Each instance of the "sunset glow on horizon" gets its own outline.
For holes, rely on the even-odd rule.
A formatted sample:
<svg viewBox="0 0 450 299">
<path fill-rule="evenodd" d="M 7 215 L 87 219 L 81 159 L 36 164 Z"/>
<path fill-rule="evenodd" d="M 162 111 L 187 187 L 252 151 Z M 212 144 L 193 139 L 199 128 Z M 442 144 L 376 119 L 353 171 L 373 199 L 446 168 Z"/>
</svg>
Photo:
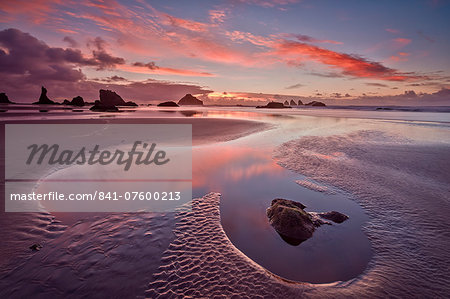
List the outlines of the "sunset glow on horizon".
<svg viewBox="0 0 450 299">
<path fill-rule="evenodd" d="M 254 0 L 205 1 L 117 1 L 113 0 L 79 1 L 44 0 L 34 1 L 7 1 L 0 2 L 0 92 L 6 92 L 12 101 L 33 102 L 38 97 L 41 84 L 48 88 L 50 97 L 60 100 L 80 95 L 90 100 L 98 97 L 98 89 L 105 88 L 116 90 L 127 99 L 143 102 L 178 99 L 186 93 L 191 93 L 211 104 L 233 104 L 292 98 L 318 98 L 334 104 L 369 104 L 373 102 L 403 105 L 402 101 L 421 97 L 423 105 L 448 105 L 450 82 L 450 42 L 449 29 L 450 1 L 344 1 Z"/>
</svg>

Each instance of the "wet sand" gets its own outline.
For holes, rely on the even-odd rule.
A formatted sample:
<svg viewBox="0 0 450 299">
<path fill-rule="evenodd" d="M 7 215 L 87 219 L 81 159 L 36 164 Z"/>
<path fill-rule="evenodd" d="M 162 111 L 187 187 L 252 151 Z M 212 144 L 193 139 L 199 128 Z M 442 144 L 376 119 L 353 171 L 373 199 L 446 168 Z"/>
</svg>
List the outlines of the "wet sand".
<svg viewBox="0 0 450 299">
<path fill-rule="evenodd" d="M 3 247 L 1 254 L 3 261 L 0 270 L 0 296 L 5 298 L 34 297 L 76 298 L 96 294 L 113 297 L 205 297 L 218 296 L 295 298 L 299 297 L 332 298 L 401 296 L 414 297 L 443 297 L 448 294 L 449 258 L 446 248 L 450 241 L 447 233 L 449 208 L 448 143 L 428 142 L 424 145 L 404 137 L 374 130 L 391 124 L 376 122 L 353 121 L 349 123 L 325 123 L 320 135 L 297 138 L 289 138 L 307 130 L 286 116 L 290 126 L 274 133 L 287 140 L 275 151 L 274 158 L 283 166 L 305 176 L 307 181 L 300 181 L 298 185 L 325 193 L 321 183 L 350 192 L 369 214 L 370 220 L 364 229 L 374 246 L 375 255 L 365 273 L 347 281 L 324 284 L 314 284 L 288 281 L 273 274 L 250 259 L 233 244 L 221 225 L 220 194 L 211 193 L 193 200 L 191 206 L 184 206 L 175 213 L 157 214 L 148 213 L 99 215 L 63 222 L 49 214 L 3 214 L 1 218 Z M 103 119 L 102 122 L 145 123 L 192 123 L 194 144 L 199 146 L 236 139 L 245 135 L 250 142 L 265 140 L 264 131 L 277 125 L 252 121 L 217 119 L 174 118 L 142 119 Z M 435 131 L 431 125 L 414 124 L 405 131 L 412 136 Z M 34 242 L 44 243 L 42 251 L 31 253 L 27 246 Z M 372 130 L 359 131 L 352 123 L 359 124 Z M 255 139 L 250 134 L 259 132 L 264 134 Z M 309 123 L 313 132 L 318 129 L 315 123 Z M 50 120 L 54 123 L 67 123 L 67 120 Z M 441 128 L 435 139 L 447 130 Z"/>
</svg>

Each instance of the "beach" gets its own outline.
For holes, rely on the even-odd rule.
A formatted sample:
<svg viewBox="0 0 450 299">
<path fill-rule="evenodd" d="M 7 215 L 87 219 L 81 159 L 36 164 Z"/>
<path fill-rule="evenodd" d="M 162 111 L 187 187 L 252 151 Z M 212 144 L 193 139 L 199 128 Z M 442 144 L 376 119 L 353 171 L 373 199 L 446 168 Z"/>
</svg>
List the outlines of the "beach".
<svg viewBox="0 0 450 299">
<path fill-rule="evenodd" d="M 1 297 L 78 297 L 98 292 L 113 297 L 201 297 L 208 296 L 271 297 L 275 295 L 287 297 L 382 297 L 386 296 L 441 297 L 448 293 L 449 257 L 446 248 L 450 241 L 447 229 L 450 223 L 446 216 L 450 213 L 448 162 L 446 158 L 450 151 L 448 113 L 434 114 L 438 120 L 424 119 L 422 112 L 410 112 L 405 120 L 394 112 L 374 112 L 378 118 L 353 118 L 340 113 L 339 117 L 323 116 L 323 110 L 269 111 L 260 112 L 250 108 L 212 108 L 202 107 L 183 114 L 178 110 L 168 114 L 156 108 L 142 110 L 127 114 L 95 114 L 83 117 L 70 115 L 31 120 L 36 123 L 76 123 L 80 121 L 108 123 L 192 124 L 193 140 L 193 200 L 173 212 L 163 213 L 3 213 L 1 218 L 3 247 L 0 273 Z M 339 211 L 351 217 L 344 224 L 320 227 L 312 238 L 298 246 L 288 245 L 270 226 L 265 211 L 272 199 L 278 197 L 296 200 L 306 205 L 309 211 Z M 43 245 L 41 250 L 31 253 L 28 247 L 37 242 Z M 8 123 L 21 122 L 20 117 L 4 119 Z"/>
</svg>

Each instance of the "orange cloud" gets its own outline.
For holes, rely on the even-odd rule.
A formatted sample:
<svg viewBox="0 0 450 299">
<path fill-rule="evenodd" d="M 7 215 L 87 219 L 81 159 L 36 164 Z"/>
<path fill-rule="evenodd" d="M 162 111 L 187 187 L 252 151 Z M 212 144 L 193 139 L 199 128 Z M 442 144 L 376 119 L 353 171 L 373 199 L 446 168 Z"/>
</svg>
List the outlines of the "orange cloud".
<svg viewBox="0 0 450 299">
<path fill-rule="evenodd" d="M 169 24 L 173 26 L 177 27 L 196 32 L 205 32 L 208 30 L 208 26 L 212 26 L 211 25 L 204 23 L 194 21 L 175 17 L 168 14 L 164 14 L 166 20 L 165 24 Z"/>
<path fill-rule="evenodd" d="M 238 2 L 249 4 L 253 4 L 268 8 L 272 8 L 273 7 L 287 5 L 297 3 L 301 1 L 299 0 L 238 0 Z"/>
<path fill-rule="evenodd" d="M 390 59 L 397 62 L 400 61 L 406 61 L 408 60 L 408 56 L 410 56 L 410 53 L 402 52 L 398 52 L 397 55 L 394 55 L 390 57 Z"/>
<path fill-rule="evenodd" d="M 2 22 L 7 22 L 14 18 L 15 16 L 20 15 L 24 15 L 28 17 L 34 24 L 41 24 L 47 20 L 50 13 L 56 11 L 55 6 L 63 3 L 63 0 L 36 0 L 32 1 L 24 0 L 2 0 L 0 3 L 0 10 L 6 13 L 7 17 Z"/>
<path fill-rule="evenodd" d="M 421 77 L 408 73 L 402 73 L 396 70 L 384 66 L 380 63 L 370 61 L 359 56 L 336 52 L 309 44 L 285 40 L 281 40 L 277 45 L 273 54 L 281 56 L 286 60 L 293 59 L 299 59 L 297 60 L 307 59 L 315 61 L 341 70 L 343 74 L 356 77 L 367 78 L 372 78 L 393 81 L 404 81 L 414 79 L 418 79 Z"/>
<path fill-rule="evenodd" d="M 403 47 L 411 43 L 412 40 L 411 39 L 403 38 L 397 38 L 393 40 L 395 44 L 396 45 L 400 47 Z"/>
<path fill-rule="evenodd" d="M 394 34 L 398 34 L 401 32 L 399 30 L 390 28 L 386 28 L 385 30 L 390 33 Z"/>
<path fill-rule="evenodd" d="M 156 67 L 151 68 L 143 64 L 141 65 L 123 65 L 118 67 L 118 69 L 125 71 L 134 73 L 149 74 L 172 75 L 190 76 L 203 77 L 212 77 L 216 75 L 206 72 L 201 72 L 189 70 L 172 68 L 155 66 Z"/>
<path fill-rule="evenodd" d="M 210 21 L 213 23 L 220 23 L 224 22 L 225 16 L 226 18 L 226 12 L 223 10 L 211 10 L 209 11 Z"/>
</svg>

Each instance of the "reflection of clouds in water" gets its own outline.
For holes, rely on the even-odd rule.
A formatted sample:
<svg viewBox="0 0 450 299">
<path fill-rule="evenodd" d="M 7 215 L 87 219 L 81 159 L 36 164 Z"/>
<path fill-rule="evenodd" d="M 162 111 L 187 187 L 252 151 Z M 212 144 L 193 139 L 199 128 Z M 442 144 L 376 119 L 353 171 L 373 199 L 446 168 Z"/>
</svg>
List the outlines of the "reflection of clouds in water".
<svg viewBox="0 0 450 299">
<path fill-rule="evenodd" d="M 193 157 L 193 187 L 199 187 L 204 185 L 208 185 L 211 181 L 211 175 L 220 173 L 222 179 L 232 182 L 238 181 L 242 179 L 266 173 L 272 174 L 284 171 L 271 160 L 271 155 L 265 152 L 257 150 L 251 147 L 243 147 L 228 145 L 217 145 L 212 151 L 211 148 L 194 150 Z"/>
</svg>

